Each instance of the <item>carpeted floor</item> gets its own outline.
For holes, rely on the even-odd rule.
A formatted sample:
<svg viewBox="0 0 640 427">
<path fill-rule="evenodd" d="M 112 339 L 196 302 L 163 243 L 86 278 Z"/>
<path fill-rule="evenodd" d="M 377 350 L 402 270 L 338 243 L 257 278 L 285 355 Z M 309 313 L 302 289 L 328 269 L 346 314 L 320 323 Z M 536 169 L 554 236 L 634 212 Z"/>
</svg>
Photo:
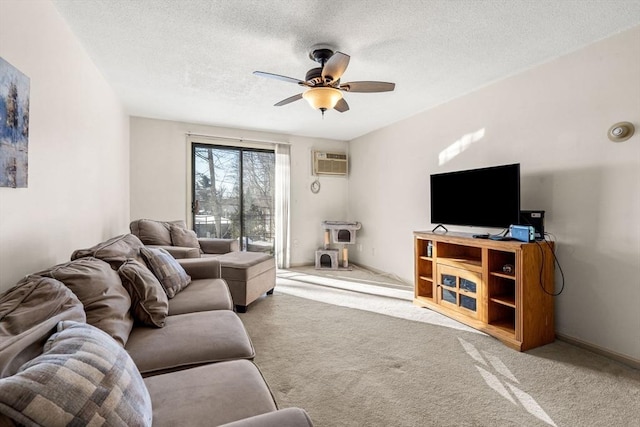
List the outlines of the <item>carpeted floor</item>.
<svg viewBox="0 0 640 427">
<path fill-rule="evenodd" d="M 398 296 L 376 296 L 378 289 L 370 289 L 366 282 L 343 283 L 349 290 L 343 290 L 337 280 L 298 271 L 280 271 L 274 295 L 257 300 L 241 317 L 253 341 L 257 355 L 255 360 L 270 386 L 280 407 L 298 406 L 307 409 L 316 426 L 637 426 L 640 415 L 640 372 L 560 341 L 523 353 L 513 351 L 492 338 L 442 316 L 414 306 L 405 298 Z M 397 315 L 405 311 L 411 315 Z"/>
</svg>

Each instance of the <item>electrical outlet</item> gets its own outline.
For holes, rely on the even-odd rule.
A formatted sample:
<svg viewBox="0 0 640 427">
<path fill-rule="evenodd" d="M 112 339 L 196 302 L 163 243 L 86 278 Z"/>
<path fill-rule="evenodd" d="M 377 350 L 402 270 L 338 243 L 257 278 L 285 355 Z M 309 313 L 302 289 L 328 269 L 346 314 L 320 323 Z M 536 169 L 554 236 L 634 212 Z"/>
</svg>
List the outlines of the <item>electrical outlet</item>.
<svg viewBox="0 0 640 427">
<path fill-rule="evenodd" d="M 358 252 L 362 252 L 362 244 L 358 244 L 357 243 L 356 248 Z"/>
<path fill-rule="evenodd" d="M 371 250 L 371 255 L 374 256 L 375 256 L 375 248 L 372 247 Z"/>
</svg>

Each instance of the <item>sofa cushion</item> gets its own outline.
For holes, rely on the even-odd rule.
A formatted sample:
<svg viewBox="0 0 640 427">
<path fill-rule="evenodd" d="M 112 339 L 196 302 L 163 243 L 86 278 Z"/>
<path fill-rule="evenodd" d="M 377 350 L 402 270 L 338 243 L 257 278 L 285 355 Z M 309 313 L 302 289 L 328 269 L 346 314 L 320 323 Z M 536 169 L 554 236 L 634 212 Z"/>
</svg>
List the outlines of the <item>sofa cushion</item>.
<svg viewBox="0 0 640 427">
<path fill-rule="evenodd" d="M 233 309 L 233 303 L 229 289 L 226 282 L 222 279 L 211 278 L 213 279 L 205 279 L 193 280 L 189 286 L 169 301 L 169 315 L 192 313 L 200 311 L 219 310 L 229 310 Z"/>
<path fill-rule="evenodd" d="M 116 269 L 128 259 L 137 259 L 141 261 L 140 250 L 144 245 L 134 234 L 125 234 L 110 239 L 87 249 L 80 249 L 73 252 L 71 260 L 87 257 L 92 257 L 100 259 L 111 264 L 112 268 Z"/>
<path fill-rule="evenodd" d="M 133 319 L 130 313 L 131 299 L 128 293 L 122 284 L 117 272 L 112 269 L 106 262 L 92 257 L 84 257 L 64 264 L 60 264 L 33 275 L 55 278 L 66 285 L 78 298 L 83 304 L 88 323 L 106 332 L 123 346 L 126 342 L 133 325 Z"/>
<path fill-rule="evenodd" d="M 175 224 L 170 224 L 170 234 L 172 243 L 174 246 L 185 247 L 190 247 L 200 249 L 198 238 L 195 232 L 184 227 L 179 226 Z"/>
<path fill-rule="evenodd" d="M 152 410 L 149 393 L 135 365 L 124 349 L 105 333 L 87 324 L 66 321 L 59 324 L 58 331 L 46 342 L 43 354 L 23 365 L 16 375 L 0 380 L 0 412 L 19 423 L 27 425 L 78 425 L 151 426 Z"/>
<path fill-rule="evenodd" d="M 137 226 L 138 236 L 145 245 L 172 245 L 170 230 L 170 226 L 168 222 L 163 222 L 145 219 L 141 219 L 137 221 Z"/>
<path fill-rule="evenodd" d="M 168 297 L 173 298 L 176 294 L 189 285 L 191 278 L 186 273 L 183 267 L 165 250 L 161 248 L 145 248 L 141 248 L 141 253 L 149 268 L 157 278 L 163 287 Z"/>
<path fill-rule="evenodd" d="M 46 340 L 55 332 L 56 326 L 62 320 L 86 321 L 86 316 L 82 304 L 71 290 L 55 279 L 40 277 L 31 277 L 20 285 L 12 288 L 0 295 L 0 378 L 15 374 L 23 364 L 41 354 Z"/>
<path fill-rule="evenodd" d="M 251 341 L 240 319 L 234 312 L 227 310 L 217 310 L 168 316 L 164 327 L 160 329 L 141 326 L 134 328 L 125 347 L 138 367 L 143 376 L 148 376 L 170 371 L 178 370 L 215 362 L 238 359 L 252 359 L 255 354 Z"/>
<path fill-rule="evenodd" d="M 151 396 L 153 410 L 154 426 L 188 426 L 203 425 L 214 426 L 273 411 L 277 409 L 270 391 L 256 366 L 247 360 L 236 360 L 150 377 L 144 379 Z"/>
<path fill-rule="evenodd" d="M 163 327 L 165 323 L 165 319 L 168 314 L 168 297 L 159 281 L 145 265 L 133 259 L 128 259 L 118 270 L 123 285 L 128 292 L 132 300 L 131 309 L 134 318 L 143 324 L 150 326 Z"/>
</svg>

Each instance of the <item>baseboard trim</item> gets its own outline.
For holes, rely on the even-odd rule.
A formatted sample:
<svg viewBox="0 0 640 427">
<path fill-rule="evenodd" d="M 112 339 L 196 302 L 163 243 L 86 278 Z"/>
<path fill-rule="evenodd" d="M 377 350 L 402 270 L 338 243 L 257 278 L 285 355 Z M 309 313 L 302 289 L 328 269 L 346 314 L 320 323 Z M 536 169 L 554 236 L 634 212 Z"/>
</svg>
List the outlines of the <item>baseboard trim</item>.
<svg viewBox="0 0 640 427">
<path fill-rule="evenodd" d="M 356 262 L 352 262 L 356 266 L 368 270 L 376 274 L 383 276 L 392 276 L 394 280 L 404 283 L 410 290 L 413 290 L 414 284 L 403 279 L 398 276 L 373 267 Z"/>
<path fill-rule="evenodd" d="M 359 268 L 371 271 L 373 273 L 383 276 L 392 276 L 393 279 L 403 283 L 407 288 L 407 290 L 413 291 L 414 286 L 412 282 L 409 282 L 397 276 L 392 274 L 358 262 L 352 262 L 350 261 L 349 265 L 356 268 Z M 301 263 L 291 264 L 289 268 L 303 267 L 314 266 L 316 263 Z M 326 271 L 332 271 L 331 269 Z M 338 269 L 334 271 L 339 271 Z"/>
<path fill-rule="evenodd" d="M 556 332 L 556 338 L 567 343 L 574 345 L 581 348 L 606 357 L 626 365 L 635 369 L 640 369 L 640 360 L 624 355 L 578 339 Z"/>
<path fill-rule="evenodd" d="M 304 267 L 309 266 L 313 266 L 316 264 L 313 262 L 303 262 L 299 263 L 290 263 L 289 267 L 286 268 L 289 268 Z"/>
</svg>

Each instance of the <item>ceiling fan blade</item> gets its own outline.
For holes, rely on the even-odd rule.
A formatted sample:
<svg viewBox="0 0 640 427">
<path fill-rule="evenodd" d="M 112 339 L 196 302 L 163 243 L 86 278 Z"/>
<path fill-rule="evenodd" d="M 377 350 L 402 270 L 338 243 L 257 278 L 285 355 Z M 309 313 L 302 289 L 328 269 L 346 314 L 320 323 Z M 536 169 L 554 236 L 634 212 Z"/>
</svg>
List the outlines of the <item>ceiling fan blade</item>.
<svg viewBox="0 0 640 427">
<path fill-rule="evenodd" d="M 343 112 L 345 112 L 349 110 L 349 106 L 347 102 L 343 99 L 345 98 L 341 98 L 337 103 L 334 108 L 336 110 L 342 113 Z"/>
<path fill-rule="evenodd" d="M 300 99 L 302 99 L 302 93 L 295 95 L 285 99 L 273 105 L 276 106 L 282 106 L 291 103 Z"/>
<path fill-rule="evenodd" d="M 350 92 L 372 93 L 393 91 L 395 87 L 395 83 L 382 82 L 374 81 L 361 81 L 357 82 L 351 82 L 345 83 L 340 85 L 340 89 Z"/>
<path fill-rule="evenodd" d="M 329 83 L 336 80 L 340 79 L 346 69 L 348 65 L 350 60 L 350 56 L 340 52 L 335 52 L 324 65 L 322 72 L 322 76 L 325 82 Z"/>
<path fill-rule="evenodd" d="M 258 71 L 254 71 L 253 74 L 257 76 L 274 79 L 283 81 L 293 83 L 304 86 L 307 86 L 307 83 L 301 80 L 294 78 L 280 75 L 276 74 Z"/>
</svg>

